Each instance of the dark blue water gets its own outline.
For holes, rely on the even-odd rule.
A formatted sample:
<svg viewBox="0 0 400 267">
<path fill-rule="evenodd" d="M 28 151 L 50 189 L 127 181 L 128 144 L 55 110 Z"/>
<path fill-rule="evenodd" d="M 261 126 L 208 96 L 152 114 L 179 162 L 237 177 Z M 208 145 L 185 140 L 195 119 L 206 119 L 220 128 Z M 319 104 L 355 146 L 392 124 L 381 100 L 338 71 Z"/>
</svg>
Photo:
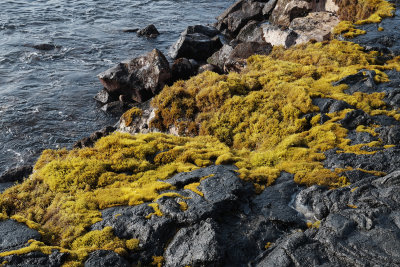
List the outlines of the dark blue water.
<svg viewBox="0 0 400 267">
<path fill-rule="evenodd" d="M 180 32 L 190 25 L 213 23 L 216 16 L 231 4 L 233 0 L 212 1 L 208 0 L 150 0 L 144 1 L 130 0 L 109 1 L 103 0 L 2 0 L 0 8 L 0 174 L 10 168 L 23 164 L 32 163 L 40 154 L 43 149 L 69 147 L 77 140 L 108 125 L 113 125 L 119 119 L 99 110 L 93 97 L 102 87 L 95 76 L 119 61 L 134 57 L 156 48 L 166 53 L 168 49 L 179 36 Z M 154 23 L 161 33 L 157 39 L 145 39 L 137 37 L 135 33 L 123 33 L 122 29 L 143 27 Z M 49 43 L 60 47 L 51 51 L 38 51 L 31 46 L 43 43 Z"/>
</svg>

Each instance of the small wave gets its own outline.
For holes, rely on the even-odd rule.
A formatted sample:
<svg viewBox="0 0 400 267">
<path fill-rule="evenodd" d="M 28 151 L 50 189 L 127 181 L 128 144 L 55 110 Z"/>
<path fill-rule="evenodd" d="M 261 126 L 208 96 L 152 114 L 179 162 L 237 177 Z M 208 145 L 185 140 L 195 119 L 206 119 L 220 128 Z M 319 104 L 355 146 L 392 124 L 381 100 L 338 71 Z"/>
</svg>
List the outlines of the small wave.
<svg viewBox="0 0 400 267">
<path fill-rule="evenodd" d="M 33 61 L 39 61 L 40 59 L 39 53 L 37 52 L 26 52 L 21 58 L 20 56 L 20 61 L 24 63 L 31 63 Z"/>
<path fill-rule="evenodd" d="M 21 153 L 18 152 L 12 149 L 7 149 L 7 152 L 9 152 L 13 153 L 16 157 L 16 158 L 19 163 L 23 163 L 24 161 Z"/>
</svg>

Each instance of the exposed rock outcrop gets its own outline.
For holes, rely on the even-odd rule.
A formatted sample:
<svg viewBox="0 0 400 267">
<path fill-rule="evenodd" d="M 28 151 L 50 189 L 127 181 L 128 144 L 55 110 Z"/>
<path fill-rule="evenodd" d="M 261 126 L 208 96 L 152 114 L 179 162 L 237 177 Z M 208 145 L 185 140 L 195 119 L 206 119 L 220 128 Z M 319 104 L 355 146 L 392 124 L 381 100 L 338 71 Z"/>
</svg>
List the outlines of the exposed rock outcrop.
<svg viewBox="0 0 400 267">
<path fill-rule="evenodd" d="M 283 29 L 278 26 L 273 25 L 269 24 L 264 24 L 263 26 L 262 24 L 263 38 L 264 40 L 274 46 L 279 46 L 281 45 L 287 48 L 295 44 L 299 36 L 296 32 L 290 29 Z"/>
<path fill-rule="evenodd" d="M 108 70 L 98 75 L 98 77 L 109 94 L 113 97 L 119 98 L 122 94 L 127 100 L 143 102 L 149 99 L 155 95 L 170 81 L 171 75 L 169 64 L 167 60 L 161 51 L 155 49 L 146 55 L 123 62 Z"/>
<path fill-rule="evenodd" d="M 89 136 L 77 141 L 73 146 L 75 148 L 92 147 L 95 142 L 102 137 L 106 136 L 115 131 L 116 129 L 115 127 L 111 126 L 107 126 L 101 130 L 93 133 Z"/>
<path fill-rule="evenodd" d="M 340 22 L 337 16 L 331 13 L 327 12 L 312 12 L 314 13 L 309 13 L 306 17 L 302 17 L 293 19 L 290 24 L 290 29 L 296 32 L 299 36 L 296 41 L 296 44 L 305 43 L 311 40 L 320 42 L 332 39 L 332 31 L 335 26 Z"/>
<path fill-rule="evenodd" d="M 221 40 L 218 35 L 219 31 L 212 27 L 199 25 L 197 25 L 188 27 L 185 31 L 181 33 L 179 40 L 171 47 L 169 53 L 172 59 L 184 58 L 193 59 L 200 61 L 204 61 L 222 46 Z"/>
<path fill-rule="evenodd" d="M 336 15 L 328 12 L 313 12 L 304 17 L 295 18 L 290 23 L 287 29 L 275 25 L 267 24 L 262 25 L 261 27 L 263 34 L 263 39 L 275 46 L 280 45 L 287 47 L 297 44 L 306 43 L 311 40 L 319 42 L 332 39 L 332 29 L 340 22 Z"/>
</svg>

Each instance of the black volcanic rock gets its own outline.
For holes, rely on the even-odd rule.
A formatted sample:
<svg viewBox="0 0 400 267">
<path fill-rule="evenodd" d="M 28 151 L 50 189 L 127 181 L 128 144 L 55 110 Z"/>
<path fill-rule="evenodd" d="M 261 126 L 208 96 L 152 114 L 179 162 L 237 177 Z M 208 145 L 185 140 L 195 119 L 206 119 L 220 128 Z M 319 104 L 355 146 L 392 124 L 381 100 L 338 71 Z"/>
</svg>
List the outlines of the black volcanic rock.
<svg viewBox="0 0 400 267">
<path fill-rule="evenodd" d="M 220 48 L 222 47 L 221 41 L 218 35 L 219 32 L 212 27 L 205 26 L 199 25 L 188 27 L 181 35 L 177 42 L 170 48 L 170 55 L 172 59 L 183 58 L 194 59 L 200 61 L 204 61 Z"/>
<path fill-rule="evenodd" d="M 8 262 L 3 266 L 26 266 L 45 267 L 49 266 L 56 267 L 60 267 L 66 261 L 68 257 L 68 253 L 61 253 L 55 249 L 50 255 L 45 254 L 41 252 L 31 252 L 26 254 L 18 255 L 13 255 L 0 258 L 1 262 Z"/>
<path fill-rule="evenodd" d="M 41 236 L 37 231 L 29 228 L 25 225 L 17 222 L 13 220 L 7 220 L 3 221 L 0 221 L 0 252 L 19 249 L 28 246 L 28 241 L 31 239 L 40 240 Z"/>
<path fill-rule="evenodd" d="M 160 33 L 159 32 L 155 26 L 156 25 L 151 24 L 142 29 L 137 31 L 137 35 L 140 36 L 144 36 L 149 38 L 153 38 L 157 37 Z"/>
<path fill-rule="evenodd" d="M 98 77 L 111 97 L 117 98 L 119 99 L 121 95 L 128 99 L 140 102 L 144 102 L 160 92 L 164 86 L 169 82 L 171 75 L 169 64 L 167 60 L 161 51 L 154 49 L 154 50 L 145 55 L 120 63 L 114 67 L 99 74 Z"/>
<path fill-rule="evenodd" d="M 126 260 L 118 254 L 113 251 L 103 250 L 99 250 L 91 253 L 88 258 L 85 262 L 85 267 L 127 267 L 131 266 L 127 260 Z"/>
<path fill-rule="evenodd" d="M 32 173 L 33 169 L 34 168 L 30 165 L 26 165 L 22 166 L 9 170 L 2 175 L 0 177 L 0 183 L 16 182 L 20 182 L 25 178 L 26 178 Z"/>
</svg>

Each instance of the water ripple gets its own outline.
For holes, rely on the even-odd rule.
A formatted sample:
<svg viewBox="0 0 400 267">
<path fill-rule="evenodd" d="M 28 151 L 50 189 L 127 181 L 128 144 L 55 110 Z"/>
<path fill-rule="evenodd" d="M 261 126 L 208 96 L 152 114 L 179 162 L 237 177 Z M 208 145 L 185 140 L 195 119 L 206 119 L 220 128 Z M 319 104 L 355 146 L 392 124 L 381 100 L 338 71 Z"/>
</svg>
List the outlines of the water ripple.
<svg viewBox="0 0 400 267">
<path fill-rule="evenodd" d="M 208 0 L 126 0 L 116 1 L 94 0 L 77 0 L 73 1 L 57 0 L 2 0 L 0 18 L 0 174 L 7 169 L 25 163 L 32 163 L 44 148 L 52 148 L 71 147 L 75 141 L 105 126 L 114 124 L 118 119 L 98 109 L 93 97 L 102 87 L 95 76 L 117 62 L 140 55 L 154 48 L 158 48 L 165 52 L 187 25 L 212 23 L 217 15 L 235 0 L 214 1 Z M 134 34 L 121 32 L 123 29 L 144 27 L 149 24 L 155 24 L 161 33 L 157 39 L 153 40 L 138 37 Z M 57 48 L 46 51 L 35 49 L 34 45 L 53 44 Z"/>
</svg>

